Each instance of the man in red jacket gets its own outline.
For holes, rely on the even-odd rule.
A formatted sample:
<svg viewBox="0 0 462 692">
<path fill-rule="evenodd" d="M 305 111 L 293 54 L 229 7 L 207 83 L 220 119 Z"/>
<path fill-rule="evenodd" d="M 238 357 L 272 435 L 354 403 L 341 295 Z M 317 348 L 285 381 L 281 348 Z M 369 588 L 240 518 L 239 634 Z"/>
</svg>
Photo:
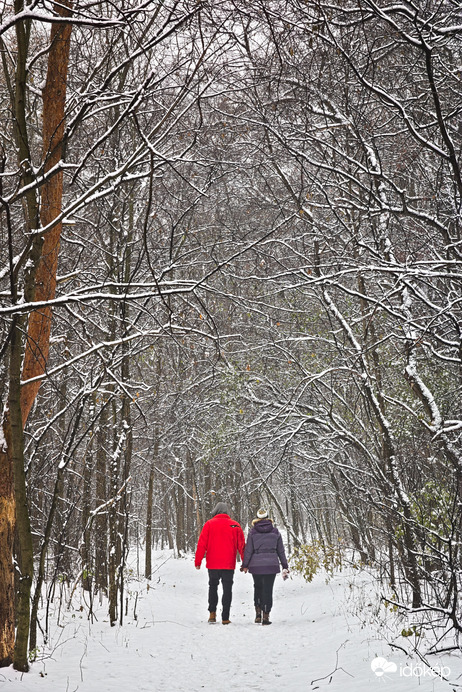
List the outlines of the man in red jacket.
<svg viewBox="0 0 462 692">
<path fill-rule="evenodd" d="M 229 616 L 232 597 L 232 589 L 237 552 L 243 557 L 245 542 L 244 534 L 239 523 L 230 518 L 228 508 L 225 503 L 219 502 L 212 512 L 212 519 L 208 520 L 203 527 L 198 542 L 195 557 L 195 563 L 196 569 L 200 569 L 202 559 L 206 554 L 206 565 L 209 575 L 209 591 L 208 595 L 209 603 L 209 623 L 215 623 L 218 600 L 218 586 L 221 579 L 223 589 L 222 606 L 222 624 L 230 624 Z"/>
</svg>

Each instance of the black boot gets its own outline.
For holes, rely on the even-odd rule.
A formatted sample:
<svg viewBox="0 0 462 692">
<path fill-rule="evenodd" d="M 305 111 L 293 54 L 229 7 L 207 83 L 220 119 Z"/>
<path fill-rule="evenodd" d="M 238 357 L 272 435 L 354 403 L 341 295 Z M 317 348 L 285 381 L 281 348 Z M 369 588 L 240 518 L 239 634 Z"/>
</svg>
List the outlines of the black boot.
<svg viewBox="0 0 462 692">
<path fill-rule="evenodd" d="M 262 611 L 260 606 L 255 606 L 256 617 L 255 618 L 254 622 L 258 624 L 261 624 L 262 622 Z"/>
<path fill-rule="evenodd" d="M 269 612 L 263 612 L 262 625 L 268 625 L 272 624 L 270 620 L 269 619 Z"/>
</svg>

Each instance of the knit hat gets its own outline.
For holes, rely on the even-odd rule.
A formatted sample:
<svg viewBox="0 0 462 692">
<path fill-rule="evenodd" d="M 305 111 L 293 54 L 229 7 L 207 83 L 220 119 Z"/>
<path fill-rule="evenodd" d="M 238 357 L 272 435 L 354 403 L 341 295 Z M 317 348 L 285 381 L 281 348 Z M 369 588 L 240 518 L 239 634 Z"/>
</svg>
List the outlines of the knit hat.
<svg viewBox="0 0 462 692">
<path fill-rule="evenodd" d="M 268 518 L 268 513 L 266 509 L 262 508 L 260 508 L 257 512 L 257 518 L 259 519 L 263 519 Z"/>
<path fill-rule="evenodd" d="M 217 504 L 212 511 L 211 515 L 214 516 L 218 514 L 229 514 L 229 509 L 227 504 L 223 502 L 218 502 Z"/>
</svg>

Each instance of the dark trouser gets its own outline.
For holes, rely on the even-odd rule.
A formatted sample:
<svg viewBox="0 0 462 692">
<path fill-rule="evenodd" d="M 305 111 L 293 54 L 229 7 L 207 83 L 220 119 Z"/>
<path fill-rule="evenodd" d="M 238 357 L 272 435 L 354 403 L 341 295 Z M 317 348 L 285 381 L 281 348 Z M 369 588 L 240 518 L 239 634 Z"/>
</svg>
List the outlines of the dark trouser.
<svg viewBox="0 0 462 692">
<path fill-rule="evenodd" d="M 273 603 L 273 598 L 272 596 L 274 583 L 276 574 L 253 574 L 254 586 L 254 602 L 255 606 L 259 606 L 263 611 L 269 613 L 271 610 Z"/>
<path fill-rule="evenodd" d="M 209 592 L 208 596 L 209 600 L 208 612 L 216 612 L 218 601 L 218 586 L 221 579 L 223 589 L 222 604 L 222 620 L 229 620 L 230 609 L 232 598 L 232 589 L 234 574 L 234 570 L 226 569 L 209 569 Z"/>
</svg>

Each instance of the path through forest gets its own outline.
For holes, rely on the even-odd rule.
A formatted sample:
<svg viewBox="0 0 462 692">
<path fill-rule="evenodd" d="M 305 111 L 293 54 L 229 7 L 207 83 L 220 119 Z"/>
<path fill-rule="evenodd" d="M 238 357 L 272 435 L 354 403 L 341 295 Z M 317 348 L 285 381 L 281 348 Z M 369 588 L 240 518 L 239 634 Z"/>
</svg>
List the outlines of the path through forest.
<svg viewBox="0 0 462 692">
<path fill-rule="evenodd" d="M 407 659 L 403 651 L 392 650 L 385 640 L 390 631 L 386 622 L 393 618 L 378 601 L 371 576 L 353 571 L 341 573 L 327 583 L 320 575 L 309 585 L 296 575 L 284 583 L 277 577 L 271 627 L 261 627 L 253 623 L 252 576 L 236 572 L 231 626 L 207 625 L 207 574 L 204 568 L 196 572 L 191 557 L 178 560 L 165 553 L 156 555 L 155 573 L 148 589 L 146 581 L 133 579 L 129 585 L 128 611 L 123 627 L 110 628 L 103 607 L 96 609 L 97 621 L 88 623 L 86 603 L 74 603 L 72 609 L 61 611 L 59 625 L 53 620 L 49 652 L 39 652 L 43 658 L 34 664 L 29 674 L 21 675 L 10 668 L 0 670 L 0 692 L 173 692 L 243 690 L 270 691 L 282 688 L 290 692 L 321 690 L 328 692 L 399 692 L 410 690 L 433 692 L 456 689 L 462 666 L 460 658 L 451 655 L 431 663 L 450 676 L 450 684 L 419 664 L 419 659 Z M 370 666 L 376 657 L 386 657 L 391 669 L 383 675 L 377 675 Z M 401 644 L 406 648 L 410 642 L 401 638 Z"/>
</svg>

